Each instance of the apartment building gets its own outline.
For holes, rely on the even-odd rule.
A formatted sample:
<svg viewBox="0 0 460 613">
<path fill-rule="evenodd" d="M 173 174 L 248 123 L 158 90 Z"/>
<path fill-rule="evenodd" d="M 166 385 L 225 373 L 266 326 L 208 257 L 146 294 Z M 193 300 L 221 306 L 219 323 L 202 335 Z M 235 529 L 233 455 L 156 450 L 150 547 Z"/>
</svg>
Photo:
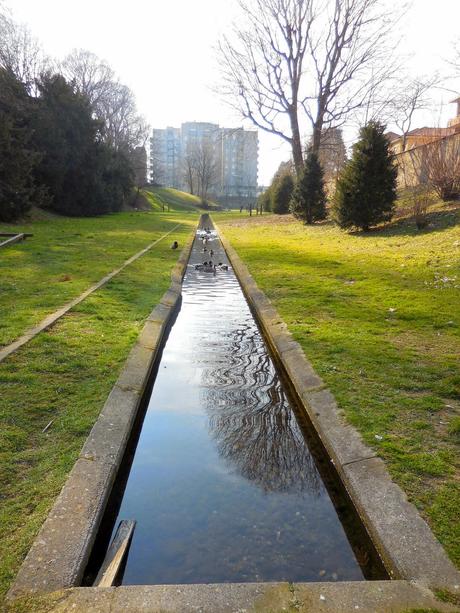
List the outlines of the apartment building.
<svg viewBox="0 0 460 613">
<path fill-rule="evenodd" d="M 150 180 L 155 183 L 178 189 L 182 188 L 182 151 L 181 130 L 177 128 L 168 127 L 165 129 L 153 129 L 150 141 L 149 170 Z"/>
<path fill-rule="evenodd" d="M 179 128 L 153 129 L 150 144 L 150 175 L 151 181 L 170 187 L 188 190 L 188 185 L 185 176 L 185 158 L 203 144 L 212 150 L 216 171 L 215 181 L 210 192 L 215 196 L 255 198 L 257 194 L 258 154 L 258 132 L 240 128 L 222 128 L 217 124 L 206 122 L 185 122 Z"/>
</svg>

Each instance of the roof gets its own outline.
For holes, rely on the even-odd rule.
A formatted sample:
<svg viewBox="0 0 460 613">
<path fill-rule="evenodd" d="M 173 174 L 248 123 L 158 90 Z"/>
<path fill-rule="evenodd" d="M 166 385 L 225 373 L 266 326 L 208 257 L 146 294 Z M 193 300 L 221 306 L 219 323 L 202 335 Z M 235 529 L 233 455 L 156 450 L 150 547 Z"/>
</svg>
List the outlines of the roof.
<svg viewBox="0 0 460 613">
<path fill-rule="evenodd" d="M 421 128 L 417 128 L 408 132 L 407 136 L 417 136 L 415 135 L 424 136 L 428 136 L 432 135 L 437 136 L 447 135 L 451 133 L 451 129 L 447 128 L 439 128 L 423 127 Z"/>
<path fill-rule="evenodd" d="M 389 131 L 385 133 L 385 134 L 390 141 L 393 141 L 401 137 L 402 135 L 396 133 L 391 131 Z"/>
</svg>

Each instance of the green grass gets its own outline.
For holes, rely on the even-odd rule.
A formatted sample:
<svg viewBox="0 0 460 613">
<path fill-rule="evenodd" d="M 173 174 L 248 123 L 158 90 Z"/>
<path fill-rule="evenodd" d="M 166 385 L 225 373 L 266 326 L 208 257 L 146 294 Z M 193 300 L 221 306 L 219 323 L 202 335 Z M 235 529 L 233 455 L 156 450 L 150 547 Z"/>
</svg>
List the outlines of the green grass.
<svg viewBox="0 0 460 613">
<path fill-rule="evenodd" d="M 459 211 L 452 208 L 432 214 L 430 228 L 420 233 L 412 222 L 403 219 L 390 227 L 375 232 L 348 234 L 328 223 L 307 227 L 286 217 L 268 216 L 239 219 L 223 213 L 212 214 L 247 265 L 261 288 L 273 302 L 321 376 L 332 390 L 350 422 L 358 428 L 364 439 L 386 462 L 391 474 L 425 517 L 455 563 L 460 566 L 460 494 L 458 440 L 460 405 L 460 238 Z"/>
<path fill-rule="evenodd" d="M 47 331 L 39 335 L 0 364 L 0 603 L 62 486 L 146 318 L 170 284 L 170 273 L 179 253 L 170 249 L 171 237 L 161 242 L 66 315 Z M 183 245 L 196 223 L 198 214 L 189 215 L 177 212 L 168 214 L 148 213 L 122 213 L 106 217 L 87 219 L 58 218 L 29 224 L 27 229 L 35 234 L 33 238 L 0 252 L 1 280 L 7 279 L 6 291 L 1 294 L 2 330 L 4 339 L 12 338 L 32 323 L 81 291 L 179 222 L 182 226 L 172 235 Z M 59 275 L 71 274 L 72 280 L 59 283 Z M 51 419 L 54 423 L 45 434 L 41 431 Z"/>
<path fill-rule="evenodd" d="M 194 195 L 177 190 L 173 188 L 155 187 L 151 187 L 143 191 L 143 193 L 149 200 L 153 197 L 160 205 L 161 210 L 161 204 L 163 203 L 179 210 L 189 209 L 191 207 L 200 207 L 201 201 L 199 197 Z"/>
<path fill-rule="evenodd" d="M 460 606 L 460 593 L 455 593 L 449 590 L 442 588 L 434 588 L 432 590 L 435 595 L 437 599 L 443 602 L 455 605 Z"/>
<path fill-rule="evenodd" d="M 197 209 L 189 207 L 187 194 L 184 194 L 184 205 L 180 208 L 174 205 L 169 213 L 149 212 L 125 212 L 94 218 L 76 218 L 58 217 L 19 225 L 0 224 L 0 232 L 23 231 L 35 234 L 25 241 L 0 250 L 0 314 L 0 346 L 10 343 L 27 329 L 68 301 L 76 297 L 130 257 L 171 229 L 189 215 L 183 215 L 187 210 L 191 212 L 190 218 L 196 219 Z M 179 198 L 180 192 L 176 192 L 173 198 Z M 166 242 L 172 240 L 173 236 L 165 238 Z M 152 206 L 158 206 L 152 197 Z"/>
<path fill-rule="evenodd" d="M 169 205 L 170 210 L 181 211 L 189 211 L 196 210 L 200 203 L 200 199 L 197 197 L 192 195 L 172 188 L 152 187 L 142 190 L 142 193 L 149 203 L 154 211 L 161 211 L 166 210 Z"/>
</svg>

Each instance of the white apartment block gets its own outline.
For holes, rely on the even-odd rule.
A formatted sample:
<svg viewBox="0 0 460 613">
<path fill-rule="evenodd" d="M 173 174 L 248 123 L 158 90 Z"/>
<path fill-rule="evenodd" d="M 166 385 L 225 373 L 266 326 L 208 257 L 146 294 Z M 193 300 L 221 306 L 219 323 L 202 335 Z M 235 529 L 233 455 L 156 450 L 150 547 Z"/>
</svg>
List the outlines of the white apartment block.
<svg viewBox="0 0 460 613">
<path fill-rule="evenodd" d="M 236 197 L 256 197 L 257 193 L 258 158 L 258 132 L 242 129 L 221 128 L 216 124 L 205 122 L 185 122 L 179 128 L 153 129 L 150 144 L 150 179 L 165 186 L 188 190 L 185 178 L 185 156 L 196 147 L 203 143 L 209 144 L 214 152 L 215 162 L 218 168 L 218 177 L 211 191 L 215 196 Z"/>
</svg>

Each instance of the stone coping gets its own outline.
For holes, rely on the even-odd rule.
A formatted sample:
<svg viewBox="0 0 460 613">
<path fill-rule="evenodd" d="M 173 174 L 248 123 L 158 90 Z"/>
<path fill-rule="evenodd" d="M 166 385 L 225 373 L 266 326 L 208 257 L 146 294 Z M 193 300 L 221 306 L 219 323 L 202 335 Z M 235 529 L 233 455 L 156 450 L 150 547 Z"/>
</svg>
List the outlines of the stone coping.
<svg viewBox="0 0 460 613">
<path fill-rule="evenodd" d="M 29 599 L 20 610 L 84 613 L 296 613 L 399 613 L 411 611 L 426 611 L 451 612 L 458 611 L 457 607 L 441 602 L 425 587 L 406 581 L 391 581 L 300 583 L 293 584 L 281 583 L 205 584 L 140 586 L 124 586 L 108 588 L 73 588 L 51 594 L 45 599 Z"/>
<path fill-rule="evenodd" d="M 113 486 L 155 361 L 162 348 L 166 332 L 180 304 L 182 283 L 195 236 L 193 232 L 187 241 L 171 273 L 171 285 L 148 318 L 80 453 L 59 495 L 24 561 L 8 594 L 8 598 L 15 598 L 23 594 L 38 594 L 80 585 Z"/>
<path fill-rule="evenodd" d="M 402 579 L 419 582 L 427 586 L 444 586 L 460 593 L 460 574 L 448 557 L 437 539 L 400 487 L 393 482 L 382 460 L 376 456 L 375 451 L 366 445 L 355 428 L 347 423 L 332 394 L 314 370 L 300 346 L 294 339 L 271 302 L 259 288 L 243 262 L 218 227 L 214 224 L 242 288 L 276 360 L 280 364 L 292 386 L 300 407 L 304 410 L 336 470 L 392 579 Z"/>
</svg>

